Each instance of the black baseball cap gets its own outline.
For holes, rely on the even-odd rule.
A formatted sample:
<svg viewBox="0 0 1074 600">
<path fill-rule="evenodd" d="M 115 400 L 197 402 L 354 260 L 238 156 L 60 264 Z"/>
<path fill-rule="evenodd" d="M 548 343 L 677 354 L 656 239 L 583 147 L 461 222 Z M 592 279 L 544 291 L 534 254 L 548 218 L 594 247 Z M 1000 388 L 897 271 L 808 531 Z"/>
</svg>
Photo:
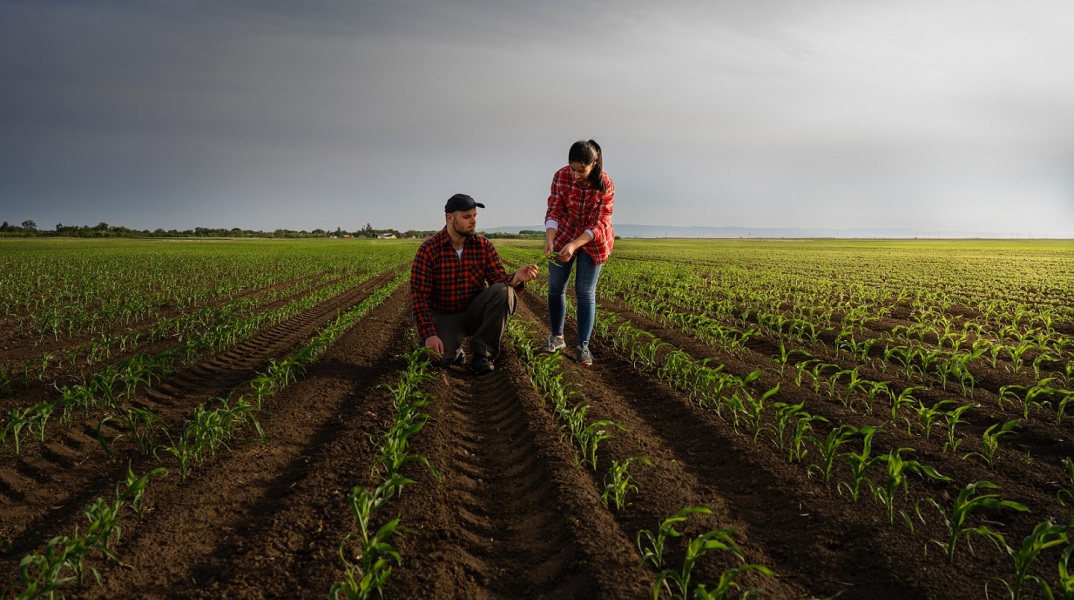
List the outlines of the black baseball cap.
<svg viewBox="0 0 1074 600">
<path fill-rule="evenodd" d="M 477 203 L 470 195 L 460 194 L 454 194 L 447 202 L 445 206 L 445 213 L 451 213 L 457 211 L 467 211 L 476 207 L 485 208 L 485 204 Z"/>
</svg>

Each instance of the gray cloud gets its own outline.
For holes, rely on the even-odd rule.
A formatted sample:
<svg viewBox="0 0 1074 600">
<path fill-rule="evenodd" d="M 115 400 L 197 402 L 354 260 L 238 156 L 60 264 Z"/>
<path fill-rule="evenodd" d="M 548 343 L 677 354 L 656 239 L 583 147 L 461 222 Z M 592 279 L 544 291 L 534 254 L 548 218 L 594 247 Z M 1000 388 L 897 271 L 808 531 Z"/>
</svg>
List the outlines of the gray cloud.
<svg viewBox="0 0 1074 600">
<path fill-rule="evenodd" d="M 617 222 L 671 225 L 890 227 L 1074 236 L 1074 83 L 1065 58 L 1074 55 L 1074 7 L 1058 1 L 1015 7 L 996 1 L 864 5 L 842 2 L 703 2 L 588 4 L 557 2 L 322 2 L 0 3 L 0 127 L 2 219 L 123 224 L 134 227 L 356 227 L 368 222 L 402 229 L 438 227 L 442 198 L 462 190 L 489 201 L 481 226 L 539 224 L 551 173 L 563 163 L 570 142 L 588 136 L 600 140 L 617 187 Z"/>
</svg>

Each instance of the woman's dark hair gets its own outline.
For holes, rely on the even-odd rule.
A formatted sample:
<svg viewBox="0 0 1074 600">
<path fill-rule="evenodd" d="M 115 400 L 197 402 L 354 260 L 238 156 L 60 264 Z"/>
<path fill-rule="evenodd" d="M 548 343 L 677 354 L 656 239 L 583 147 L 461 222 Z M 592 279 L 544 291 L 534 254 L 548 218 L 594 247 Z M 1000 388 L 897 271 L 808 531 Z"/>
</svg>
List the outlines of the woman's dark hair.
<svg viewBox="0 0 1074 600">
<path fill-rule="evenodd" d="M 585 166 L 594 165 L 588 177 L 589 184 L 602 192 L 606 191 L 603 180 L 603 175 L 602 154 L 600 146 L 593 140 L 579 140 L 572 145 L 569 151 L 568 162 L 578 162 Z"/>
</svg>

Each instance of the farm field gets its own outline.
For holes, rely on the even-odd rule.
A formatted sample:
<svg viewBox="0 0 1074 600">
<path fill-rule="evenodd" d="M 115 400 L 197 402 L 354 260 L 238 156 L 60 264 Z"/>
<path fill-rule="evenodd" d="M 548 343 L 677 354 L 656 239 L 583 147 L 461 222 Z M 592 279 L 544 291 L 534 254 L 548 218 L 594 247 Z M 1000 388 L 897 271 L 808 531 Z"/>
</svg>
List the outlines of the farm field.
<svg viewBox="0 0 1074 600">
<path fill-rule="evenodd" d="M 406 284 L 415 240 L 231 241 L 0 240 L 0 570 L 5 598 L 56 593 L 79 598 L 342 598 L 367 575 L 368 592 L 390 598 L 632 598 L 675 597 L 704 585 L 709 597 L 814 598 L 986 598 L 1070 598 L 1074 583 L 1074 248 L 1068 241 L 620 240 L 600 276 L 593 368 L 574 365 L 569 317 L 565 357 L 551 358 L 534 350 L 549 333 L 542 280 L 529 284 L 505 337 L 496 371 L 478 379 L 464 369 L 430 369 L 418 355 Z M 539 242 L 496 241 L 508 268 L 539 260 Z M 737 586 L 717 596 L 719 583 Z"/>
</svg>

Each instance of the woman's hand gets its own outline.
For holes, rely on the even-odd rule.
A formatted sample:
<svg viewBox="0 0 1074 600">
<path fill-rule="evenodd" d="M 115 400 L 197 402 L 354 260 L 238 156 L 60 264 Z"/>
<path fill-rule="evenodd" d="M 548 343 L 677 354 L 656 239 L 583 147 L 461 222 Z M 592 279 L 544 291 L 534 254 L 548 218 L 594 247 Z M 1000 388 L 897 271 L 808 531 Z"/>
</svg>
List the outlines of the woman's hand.
<svg viewBox="0 0 1074 600">
<path fill-rule="evenodd" d="M 560 250 L 557 256 L 560 263 L 566 263 L 571 260 L 576 249 L 576 247 L 573 242 L 567 244 L 562 248 Z"/>
</svg>

